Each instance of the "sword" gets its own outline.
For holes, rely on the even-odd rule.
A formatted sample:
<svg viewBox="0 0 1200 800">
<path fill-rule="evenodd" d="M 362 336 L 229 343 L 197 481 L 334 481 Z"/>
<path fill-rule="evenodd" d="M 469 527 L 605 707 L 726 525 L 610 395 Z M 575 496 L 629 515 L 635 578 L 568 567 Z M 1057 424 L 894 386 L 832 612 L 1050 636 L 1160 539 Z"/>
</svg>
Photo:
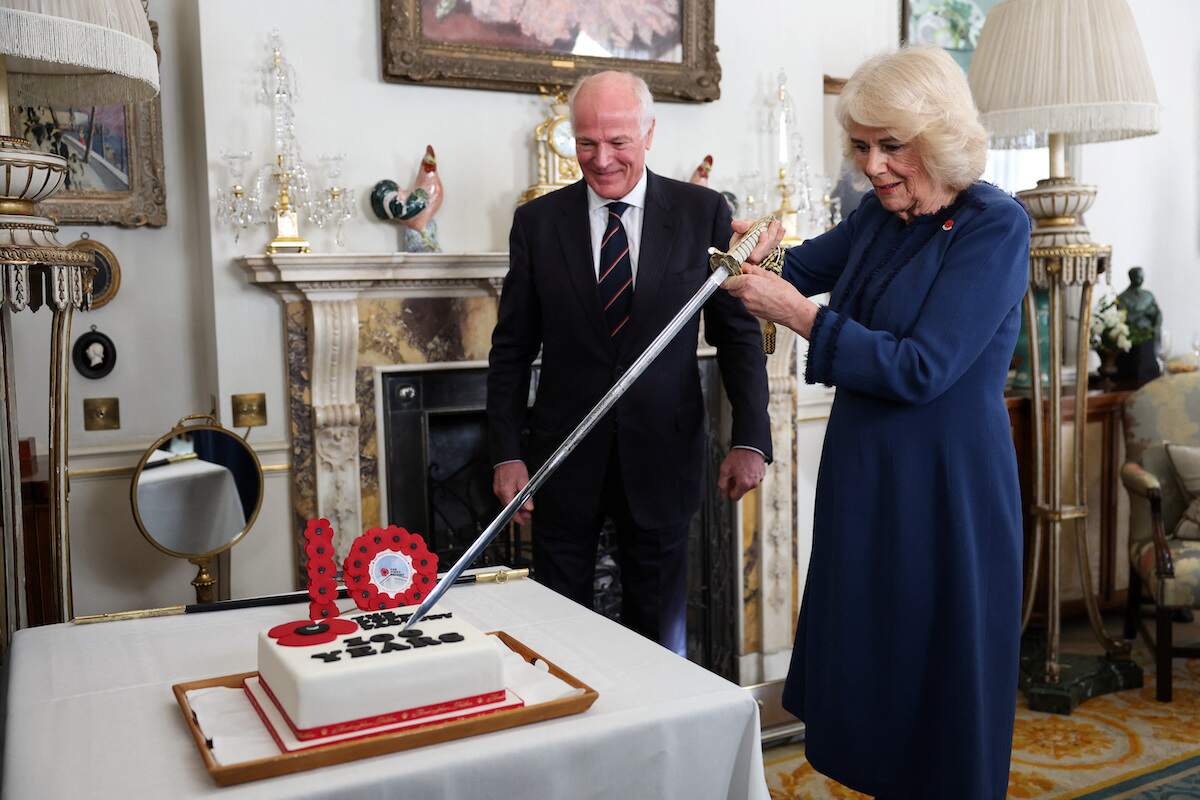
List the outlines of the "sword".
<svg viewBox="0 0 1200 800">
<path fill-rule="evenodd" d="M 445 573 L 404 624 L 402 632 L 417 624 L 436 604 L 464 570 L 479 556 L 530 497 L 534 494 L 674 337 L 727 278 L 741 273 L 741 267 L 774 217 L 768 216 L 756 221 L 733 249 L 728 252 L 709 247 L 709 264 L 712 274 L 591 410 L 527 483 L 501 511 L 450 570 Z"/>
</svg>

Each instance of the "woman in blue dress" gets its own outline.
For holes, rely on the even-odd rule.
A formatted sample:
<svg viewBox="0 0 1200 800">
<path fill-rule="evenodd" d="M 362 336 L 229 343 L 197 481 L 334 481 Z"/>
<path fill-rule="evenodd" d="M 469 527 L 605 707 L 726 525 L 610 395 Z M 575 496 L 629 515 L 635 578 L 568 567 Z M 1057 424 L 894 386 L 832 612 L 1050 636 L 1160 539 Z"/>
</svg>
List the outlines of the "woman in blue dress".
<svg viewBox="0 0 1200 800">
<path fill-rule="evenodd" d="M 817 480 L 813 548 L 783 705 L 807 723 L 807 758 L 817 770 L 858 791 L 889 800 L 1000 800 L 1006 795 L 1017 684 L 1020 623 L 1022 526 L 1015 454 L 1003 395 L 1027 282 L 1030 226 L 1020 203 L 979 179 L 986 160 L 986 140 L 962 69 L 940 48 L 911 48 L 869 60 L 847 81 L 837 109 L 849 153 L 874 187 L 856 210 L 835 229 L 786 251 L 782 278 L 754 266 L 725 284 L 756 316 L 788 326 L 810 341 L 804 379 L 836 387 Z M 760 264 L 782 235 L 774 225 L 749 260 Z M 807 297 L 832 292 L 828 305 L 820 306 Z"/>
</svg>

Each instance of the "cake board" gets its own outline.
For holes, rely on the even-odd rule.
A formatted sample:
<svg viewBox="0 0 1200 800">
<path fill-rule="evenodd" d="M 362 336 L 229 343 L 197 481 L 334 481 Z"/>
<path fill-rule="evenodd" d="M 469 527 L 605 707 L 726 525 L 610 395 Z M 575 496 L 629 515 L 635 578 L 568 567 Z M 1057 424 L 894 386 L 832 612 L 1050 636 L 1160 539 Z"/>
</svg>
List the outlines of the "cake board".
<svg viewBox="0 0 1200 800">
<path fill-rule="evenodd" d="M 540 660 L 548 665 L 550 673 L 584 693 L 524 707 L 430 725 L 412 730 L 401 730 L 233 764 L 223 765 L 216 761 L 196 720 L 187 697 L 188 691 L 213 687 L 242 688 L 245 679 L 257 676 L 256 671 L 176 684 L 172 688 L 185 720 L 208 771 L 218 785 L 226 786 L 318 768 L 440 743 L 580 713 L 587 710 L 599 696 L 596 691 L 502 631 L 494 632 L 510 649 L 529 662 Z"/>
</svg>

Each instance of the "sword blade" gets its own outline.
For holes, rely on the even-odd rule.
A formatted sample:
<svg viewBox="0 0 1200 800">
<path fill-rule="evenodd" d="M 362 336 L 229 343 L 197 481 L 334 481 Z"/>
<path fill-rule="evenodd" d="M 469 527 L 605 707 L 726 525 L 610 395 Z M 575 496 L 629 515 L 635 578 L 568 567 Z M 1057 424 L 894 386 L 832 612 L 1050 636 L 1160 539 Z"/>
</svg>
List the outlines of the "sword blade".
<svg viewBox="0 0 1200 800">
<path fill-rule="evenodd" d="M 523 505 L 540 487 L 671 341 L 732 272 L 725 266 L 717 266 L 702 286 L 655 338 L 537 471 L 526 486 L 506 505 L 492 522 L 477 538 L 451 569 L 447 571 L 409 618 L 402 629 L 407 630 L 423 618 L 454 583 L 455 578 L 475 560 Z"/>
</svg>

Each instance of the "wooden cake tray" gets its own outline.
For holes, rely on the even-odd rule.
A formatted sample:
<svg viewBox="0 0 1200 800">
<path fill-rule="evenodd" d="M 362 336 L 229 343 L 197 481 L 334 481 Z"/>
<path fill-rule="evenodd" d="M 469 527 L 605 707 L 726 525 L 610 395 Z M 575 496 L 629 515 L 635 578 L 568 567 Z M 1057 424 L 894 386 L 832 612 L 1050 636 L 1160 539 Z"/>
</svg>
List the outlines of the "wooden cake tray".
<svg viewBox="0 0 1200 800">
<path fill-rule="evenodd" d="M 550 673 L 572 686 L 585 690 L 582 694 L 509 710 L 498 711 L 487 715 L 437 723 L 411 730 L 400 730 L 362 738 L 223 766 L 216 761 L 196 721 L 186 695 L 187 691 L 213 687 L 242 688 L 244 679 L 258 674 L 250 672 L 177 684 L 172 687 L 186 722 L 208 771 L 218 785 L 225 786 L 278 776 L 439 743 L 579 713 L 588 709 L 599 696 L 596 691 L 536 653 L 503 631 L 493 632 L 513 651 L 529 662 L 539 659 L 548 663 Z"/>
</svg>

